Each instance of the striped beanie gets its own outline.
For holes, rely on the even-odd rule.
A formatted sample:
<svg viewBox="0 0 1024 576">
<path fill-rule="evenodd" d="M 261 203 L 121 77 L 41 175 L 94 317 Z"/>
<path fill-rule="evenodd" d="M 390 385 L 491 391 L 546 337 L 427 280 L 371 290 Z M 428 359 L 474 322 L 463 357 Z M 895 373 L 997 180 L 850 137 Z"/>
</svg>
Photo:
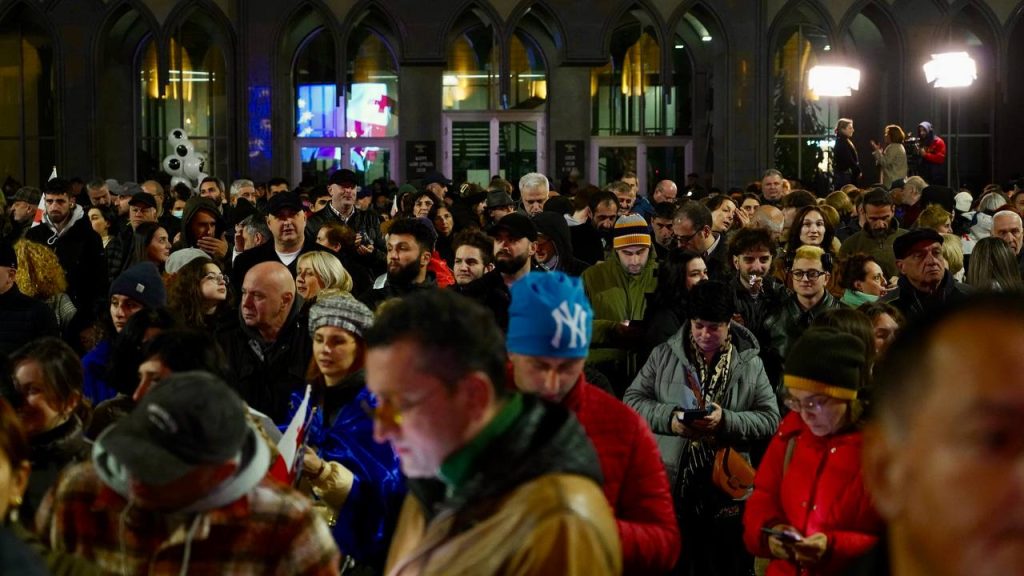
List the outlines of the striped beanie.
<svg viewBox="0 0 1024 576">
<path fill-rule="evenodd" d="M 640 214 L 630 214 L 619 217 L 615 224 L 613 234 L 613 248 L 618 249 L 630 246 L 651 246 L 651 241 L 650 232 L 646 221 Z"/>
</svg>

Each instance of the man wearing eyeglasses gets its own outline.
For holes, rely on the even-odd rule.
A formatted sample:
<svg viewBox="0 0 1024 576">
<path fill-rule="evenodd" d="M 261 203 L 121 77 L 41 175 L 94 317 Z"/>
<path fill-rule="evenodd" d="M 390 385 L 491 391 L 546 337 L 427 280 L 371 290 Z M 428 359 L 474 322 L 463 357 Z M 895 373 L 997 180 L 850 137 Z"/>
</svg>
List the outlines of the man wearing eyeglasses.
<svg viewBox="0 0 1024 576">
<path fill-rule="evenodd" d="M 706 264 L 709 279 L 727 282 L 732 278 L 732 267 L 728 257 L 727 241 L 724 236 L 712 231 L 712 214 L 704 205 L 694 201 L 687 201 L 676 210 L 673 225 L 673 232 L 677 247 L 695 252 L 702 256 Z"/>
<path fill-rule="evenodd" d="M 831 257 L 820 248 L 815 246 L 801 246 L 796 252 L 787 272 L 793 292 L 777 312 L 767 319 L 766 328 L 771 336 L 771 349 L 763 352 L 767 355 L 766 363 L 775 366 L 774 362 L 785 357 L 790 344 L 796 341 L 811 325 L 815 317 L 829 309 L 841 307 L 842 303 L 826 290 L 831 278 L 832 264 Z"/>
<path fill-rule="evenodd" d="M 399 457 L 410 491 L 402 508 L 384 572 L 393 575 L 418 574 L 619 574 L 622 570 L 620 545 L 612 512 L 600 488 L 601 475 L 597 456 L 576 419 L 564 408 L 512 392 L 506 384 L 505 343 L 489 311 L 450 290 L 430 290 L 412 294 L 383 309 L 366 335 L 366 383 L 377 402 L 373 411 L 375 440 L 390 442 Z"/>
<path fill-rule="evenodd" d="M 898 309 L 908 318 L 919 316 L 928 308 L 944 306 L 962 299 L 969 293 L 970 288 L 966 285 L 956 281 L 949 272 L 942 254 L 942 236 L 936 231 L 929 229 L 918 229 L 900 236 L 894 241 L 893 250 L 900 275 L 896 289 L 886 294 L 882 301 L 890 303 Z"/>
</svg>

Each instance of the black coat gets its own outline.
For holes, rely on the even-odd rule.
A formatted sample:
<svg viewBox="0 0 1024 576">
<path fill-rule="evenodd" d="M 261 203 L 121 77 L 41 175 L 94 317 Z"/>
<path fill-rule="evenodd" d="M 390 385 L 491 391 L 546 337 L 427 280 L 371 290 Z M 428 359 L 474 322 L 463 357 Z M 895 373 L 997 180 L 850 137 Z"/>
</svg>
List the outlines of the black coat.
<svg viewBox="0 0 1024 576">
<path fill-rule="evenodd" d="M 308 330 L 307 316 L 300 313 L 303 306 L 303 299 L 297 295 L 289 316 L 272 344 L 267 345 L 256 332 L 250 329 L 239 319 L 237 324 L 217 335 L 217 339 L 225 353 L 228 364 L 228 382 L 251 407 L 269 416 L 278 424 L 284 424 L 288 415 L 289 397 L 292 392 L 304 388 L 306 371 L 312 354 L 312 345 Z M 258 347 L 263 353 L 256 353 Z"/>
<path fill-rule="evenodd" d="M 940 285 L 932 295 L 926 295 L 917 291 L 904 276 L 900 276 L 897 289 L 888 293 L 881 300 L 897 308 L 909 320 L 915 318 L 930 308 L 948 305 L 966 298 L 971 289 L 968 285 L 955 281 L 950 273 L 946 271 Z"/>
<path fill-rule="evenodd" d="M 476 280 L 465 285 L 454 284 L 449 287 L 462 295 L 478 302 L 491 311 L 503 333 L 507 333 L 509 318 L 509 307 L 511 303 L 511 298 L 509 290 L 499 272 L 492 270 Z"/>
<path fill-rule="evenodd" d="M 55 252 L 67 278 L 68 288 L 67 293 L 81 314 L 92 314 L 98 305 L 106 300 L 108 285 L 107 276 L 102 272 L 107 270 L 106 259 L 102 241 L 92 228 L 87 218 L 77 216 L 77 209 L 69 218 L 77 218 L 60 237 L 46 221 L 28 231 L 24 237 L 50 247 Z"/>
<path fill-rule="evenodd" d="M 254 266 L 263 262 L 282 262 L 276 252 L 273 240 L 239 254 L 235 259 L 231 269 L 231 281 L 236 291 L 240 292 L 246 273 Z M 353 294 L 360 294 L 371 287 L 372 278 L 369 273 L 358 261 L 343 254 L 337 253 L 306 238 L 300 251 L 300 255 L 315 251 L 326 252 L 336 257 L 353 279 Z M 296 276 L 298 257 L 286 266 L 292 276 Z"/>
<path fill-rule="evenodd" d="M 31 523 L 38 507 L 51 487 L 55 485 L 60 473 L 70 464 L 83 461 L 89 457 L 90 449 L 83 436 L 83 427 L 77 416 L 72 416 L 69 420 L 51 430 L 30 438 L 30 452 L 31 472 L 29 481 L 19 513 L 21 518 Z"/>
<path fill-rule="evenodd" d="M 358 261 L 372 276 L 386 271 L 386 258 L 387 248 L 380 230 L 382 219 L 374 210 L 363 211 L 356 209 L 346 222 L 333 209 L 330 204 L 319 211 L 310 216 L 306 224 L 305 233 L 307 241 L 315 243 L 318 231 L 324 224 L 333 221 L 345 224 L 357 234 L 361 234 L 372 243 L 374 249 L 372 253 L 366 256 L 359 256 Z"/>
<path fill-rule="evenodd" d="M 60 333 L 54 312 L 44 303 L 21 293 L 17 286 L 13 285 L 8 291 L 0 295 L 0 354 L 7 355 L 25 343 L 38 338 L 48 336 L 59 337 Z"/>
</svg>

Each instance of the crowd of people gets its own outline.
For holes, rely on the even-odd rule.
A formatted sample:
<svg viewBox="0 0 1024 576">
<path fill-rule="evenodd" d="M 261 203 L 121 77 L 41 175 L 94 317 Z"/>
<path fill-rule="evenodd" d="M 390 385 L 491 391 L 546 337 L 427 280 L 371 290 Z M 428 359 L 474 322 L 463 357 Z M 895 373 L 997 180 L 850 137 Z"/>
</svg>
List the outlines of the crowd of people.
<svg viewBox="0 0 1024 576">
<path fill-rule="evenodd" d="M 836 190 L 821 198 L 772 168 L 745 188 L 725 191 L 665 180 L 642 192 L 631 172 L 602 188 L 578 183 L 558 188 L 537 172 L 512 183 L 495 176 L 486 188 L 430 173 L 417 186 L 378 181 L 364 185 L 350 169 L 333 171 L 322 186 L 207 178 L 198 185 L 54 179 L 0 201 L 0 572 L 25 574 L 613 574 L 710 576 L 872 574 L 1014 574 L 1024 565 L 1020 468 L 1024 395 L 1017 376 L 1024 335 L 1023 191 L 1014 187 L 956 191 L 907 172 L 899 126 L 886 127 L 885 146 L 873 145 L 883 182 L 861 188 L 851 120 L 837 126 L 842 162 Z"/>
</svg>

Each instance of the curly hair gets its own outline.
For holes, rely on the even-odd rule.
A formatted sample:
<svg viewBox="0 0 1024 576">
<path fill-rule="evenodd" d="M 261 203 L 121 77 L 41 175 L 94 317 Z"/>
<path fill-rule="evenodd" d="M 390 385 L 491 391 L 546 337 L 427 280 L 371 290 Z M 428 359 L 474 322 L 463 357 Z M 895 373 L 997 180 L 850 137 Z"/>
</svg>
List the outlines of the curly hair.
<svg viewBox="0 0 1024 576">
<path fill-rule="evenodd" d="M 169 276 L 167 280 L 168 308 L 177 315 L 184 326 L 197 329 L 203 329 L 207 327 L 207 321 L 202 294 L 202 281 L 206 274 L 206 264 L 216 264 L 205 258 L 198 258 L 186 264 L 175 274 Z M 228 291 L 227 299 L 218 305 L 218 311 L 229 305 L 232 297 L 231 286 L 227 283 Z"/>
<path fill-rule="evenodd" d="M 856 290 L 854 283 L 865 280 L 867 275 L 865 269 L 866 265 L 870 262 L 877 262 L 876 258 L 871 255 L 863 253 L 855 253 L 841 259 L 838 266 L 836 282 L 838 286 L 844 289 Z"/>
<path fill-rule="evenodd" d="M 14 246 L 17 258 L 18 266 L 15 276 L 15 281 L 20 291 L 28 296 L 44 300 L 67 291 L 67 285 L 66 276 L 55 253 L 43 245 L 32 241 L 22 239 L 17 241 Z"/>
</svg>

